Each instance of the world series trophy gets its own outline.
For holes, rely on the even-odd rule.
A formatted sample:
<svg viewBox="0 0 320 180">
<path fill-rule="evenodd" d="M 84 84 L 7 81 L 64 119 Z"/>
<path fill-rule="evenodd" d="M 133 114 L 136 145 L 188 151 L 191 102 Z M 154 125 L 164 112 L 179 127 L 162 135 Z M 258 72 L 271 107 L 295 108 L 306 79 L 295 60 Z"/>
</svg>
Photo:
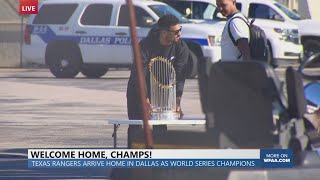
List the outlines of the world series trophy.
<svg viewBox="0 0 320 180">
<path fill-rule="evenodd" d="M 179 115 L 176 111 L 176 73 L 172 63 L 168 59 L 158 56 L 150 60 L 149 66 L 150 76 L 150 103 L 151 109 L 150 116 L 152 120 L 173 120 L 178 119 Z"/>
</svg>

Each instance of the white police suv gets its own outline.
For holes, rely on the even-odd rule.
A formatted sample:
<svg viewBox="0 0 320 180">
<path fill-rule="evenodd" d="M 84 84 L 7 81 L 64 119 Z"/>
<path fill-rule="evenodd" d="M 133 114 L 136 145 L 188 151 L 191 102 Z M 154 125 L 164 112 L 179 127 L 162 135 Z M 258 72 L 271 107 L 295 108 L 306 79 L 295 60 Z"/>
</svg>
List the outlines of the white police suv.
<svg viewBox="0 0 320 180">
<path fill-rule="evenodd" d="M 54 76 L 60 78 L 73 78 L 80 72 L 89 78 L 98 78 L 104 75 L 110 67 L 130 67 L 133 61 L 129 23 L 128 7 L 125 0 L 56 0 L 52 1 L 42 1 L 39 5 L 39 11 L 37 15 L 31 15 L 28 20 L 25 31 L 23 50 L 24 61 L 29 62 L 47 65 Z M 166 14 L 172 14 L 178 17 L 182 26 L 182 36 L 191 51 L 188 63 L 188 73 L 189 77 L 193 77 L 197 75 L 197 64 L 198 60 L 208 59 L 212 62 L 216 62 L 220 59 L 221 53 L 220 41 L 222 28 L 210 26 L 204 24 L 200 25 L 191 23 L 175 10 L 166 4 L 154 1 L 139 1 L 133 1 L 137 22 L 137 34 L 140 39 L 147 36 L 151 26 L 162 16 Z"/>
<path fill-rule="evenodd" d="M 265 6 L 265 4 L 270 4 L 274 3 L 273 1 L 259 0 L 236 0 L 236 4 L 239 11 L 243 14 L 250 19 L 252 18 L 256 19 L 254 23 L 262 28 L 266 33 L 274 64 L 276 60 L 294 60 L 298 61 L 302 59 L 303 55 L 303 48 L 300 41 L 300 36 L 298 26 L 290 22 L 276 21 L 270 19 L 262 18 L 261 17 L 269 17 L 275 16 L 274 10 Z M 209 23 L 215 26 L 222 23 L 225 24 L 226 20 L 218 11 L 214 0 L 158 0 L 168 4 L 175 8 L 187 17 L 192 21 L 200 23 Z"/>
<path fill-rule="evenodd" d="M 320 51 L 320 32 L 319 30 L 320 26 L 320 22 L 310 19 L 303 19 L 297 14 L 293 12 L 283 5 L 278 2 L 274 0 L 267 0 L 269 1 L 261 0 L 237 0 L 238 5 L 243 7 L 247 11 L 248 17 L 252 18 L 268 20 L 274 22 L 280 22 L 291 23 L 297 25 L 301 36 L 301 42 L 303 46 L 304 50 L 304 54 L 307 58 Z M 283 29 L 286 27 L 282 27 Z"/>
</svg>

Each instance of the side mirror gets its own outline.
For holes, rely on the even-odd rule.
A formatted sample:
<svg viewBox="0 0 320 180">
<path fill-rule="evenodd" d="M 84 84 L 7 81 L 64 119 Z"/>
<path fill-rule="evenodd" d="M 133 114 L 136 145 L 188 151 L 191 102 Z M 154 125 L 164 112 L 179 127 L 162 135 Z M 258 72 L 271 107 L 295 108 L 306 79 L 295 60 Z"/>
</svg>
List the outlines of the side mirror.
<svg viewBox="0 0 320 180">
<path fill-rule="evenodd" d="M 212 19 L 218 20 L 221 21 L 225 21 L 228 19 L 225 17 L 216 9 L 212 17 Z"/>
<path fill-rule="evenodd" d="M 284 21 L 283 17 L 279 16 L 281 15 L 276 14 L 274 15 L 273 15 L 272 19 L 275 20 L 280 21 Z"/>
<path fill-rule="evenodd" d="M 220 19 L 226 19 L 226 17 L 224 17 L 219 11 L 219 14 L 218 12 L 216 16 Z"/>
<path fill-rule="evenodd" d="M 155 22 L 153 18 L 149 17 L 143 17 L 143 25 L 142 23 L 143 27 L 151 27 Z"/>
<path fill-rule="evenodd" d="M 299 67 L 298 71 L 301 73 L 304 78 L 316 80 L 320 80 L 320 72 L 315 70 L 317 69 L 315 68 L 320 68 L 320 53 L 316 53 L 311 56 L 303 61 Z"/>
<path fill-rule="evenodd" d="M 186 8 L 185 12 L 185 16 L 188 18 L 192 18 L 191 17 L 192 12 L 190 8 Z"/>
</svg>

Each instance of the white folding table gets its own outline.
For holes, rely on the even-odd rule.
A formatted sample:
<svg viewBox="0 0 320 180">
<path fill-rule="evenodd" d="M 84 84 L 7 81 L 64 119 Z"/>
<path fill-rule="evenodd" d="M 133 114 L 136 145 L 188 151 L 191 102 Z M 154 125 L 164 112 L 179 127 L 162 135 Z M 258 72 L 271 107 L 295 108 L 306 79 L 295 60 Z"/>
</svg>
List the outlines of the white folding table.
<svg viewBox="0 0 320 180">
<path fill-rule="evenodd" d="M 207 122 L 203 119 L 202 119 L 192 118 L 194 119 L 190 119 L 172 120 L 150 120 L 148 121 L 149 125 L 203 125 Z M 121 120 L 117 119 L 119 120 L 108 120 L 108 124 L 113 124 L 114 127 L 112 137 L 113 135 L 114 147 L 115 149 L 117 146 L 117 131 L 119 127 L 121 124 L 130 125 L 143 125 L 143 121 L 141 120 Z"/>
</svg>

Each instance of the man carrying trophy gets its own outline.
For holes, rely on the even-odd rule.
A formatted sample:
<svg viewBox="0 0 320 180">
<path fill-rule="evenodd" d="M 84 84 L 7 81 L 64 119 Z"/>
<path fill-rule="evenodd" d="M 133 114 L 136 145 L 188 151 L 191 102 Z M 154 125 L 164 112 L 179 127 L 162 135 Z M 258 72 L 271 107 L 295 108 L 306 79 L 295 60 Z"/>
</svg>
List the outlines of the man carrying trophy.
<svg viewBox="0 0 320 180">
<path fill-rule="evenodd" d="M 139 95 L 139 91 L 137 81 L 137 75 L 135 65 L 132 67 L 127 89 L 127 102 L 128 118 L 131 120 L 143 119 L 141 104 L 147 102 L 150 106 L 151 119 L 181 119 L 183 116 L 180 103 L 183 92 L 186 75 L 186 65 L 188 60 L 189 50 L 185 42 L 181 39 L 180 39 L 182 27 L 179 23 L 179 19 L 172 15 L 163 15 L 158 21 L 154 28 L 151 29 L 147 37 L 140 41 L 141 54 L 148 95 L 145 102 L 140 102 Z M 171 113 L 172 111 L 176 116 Z"/>
</svg>

